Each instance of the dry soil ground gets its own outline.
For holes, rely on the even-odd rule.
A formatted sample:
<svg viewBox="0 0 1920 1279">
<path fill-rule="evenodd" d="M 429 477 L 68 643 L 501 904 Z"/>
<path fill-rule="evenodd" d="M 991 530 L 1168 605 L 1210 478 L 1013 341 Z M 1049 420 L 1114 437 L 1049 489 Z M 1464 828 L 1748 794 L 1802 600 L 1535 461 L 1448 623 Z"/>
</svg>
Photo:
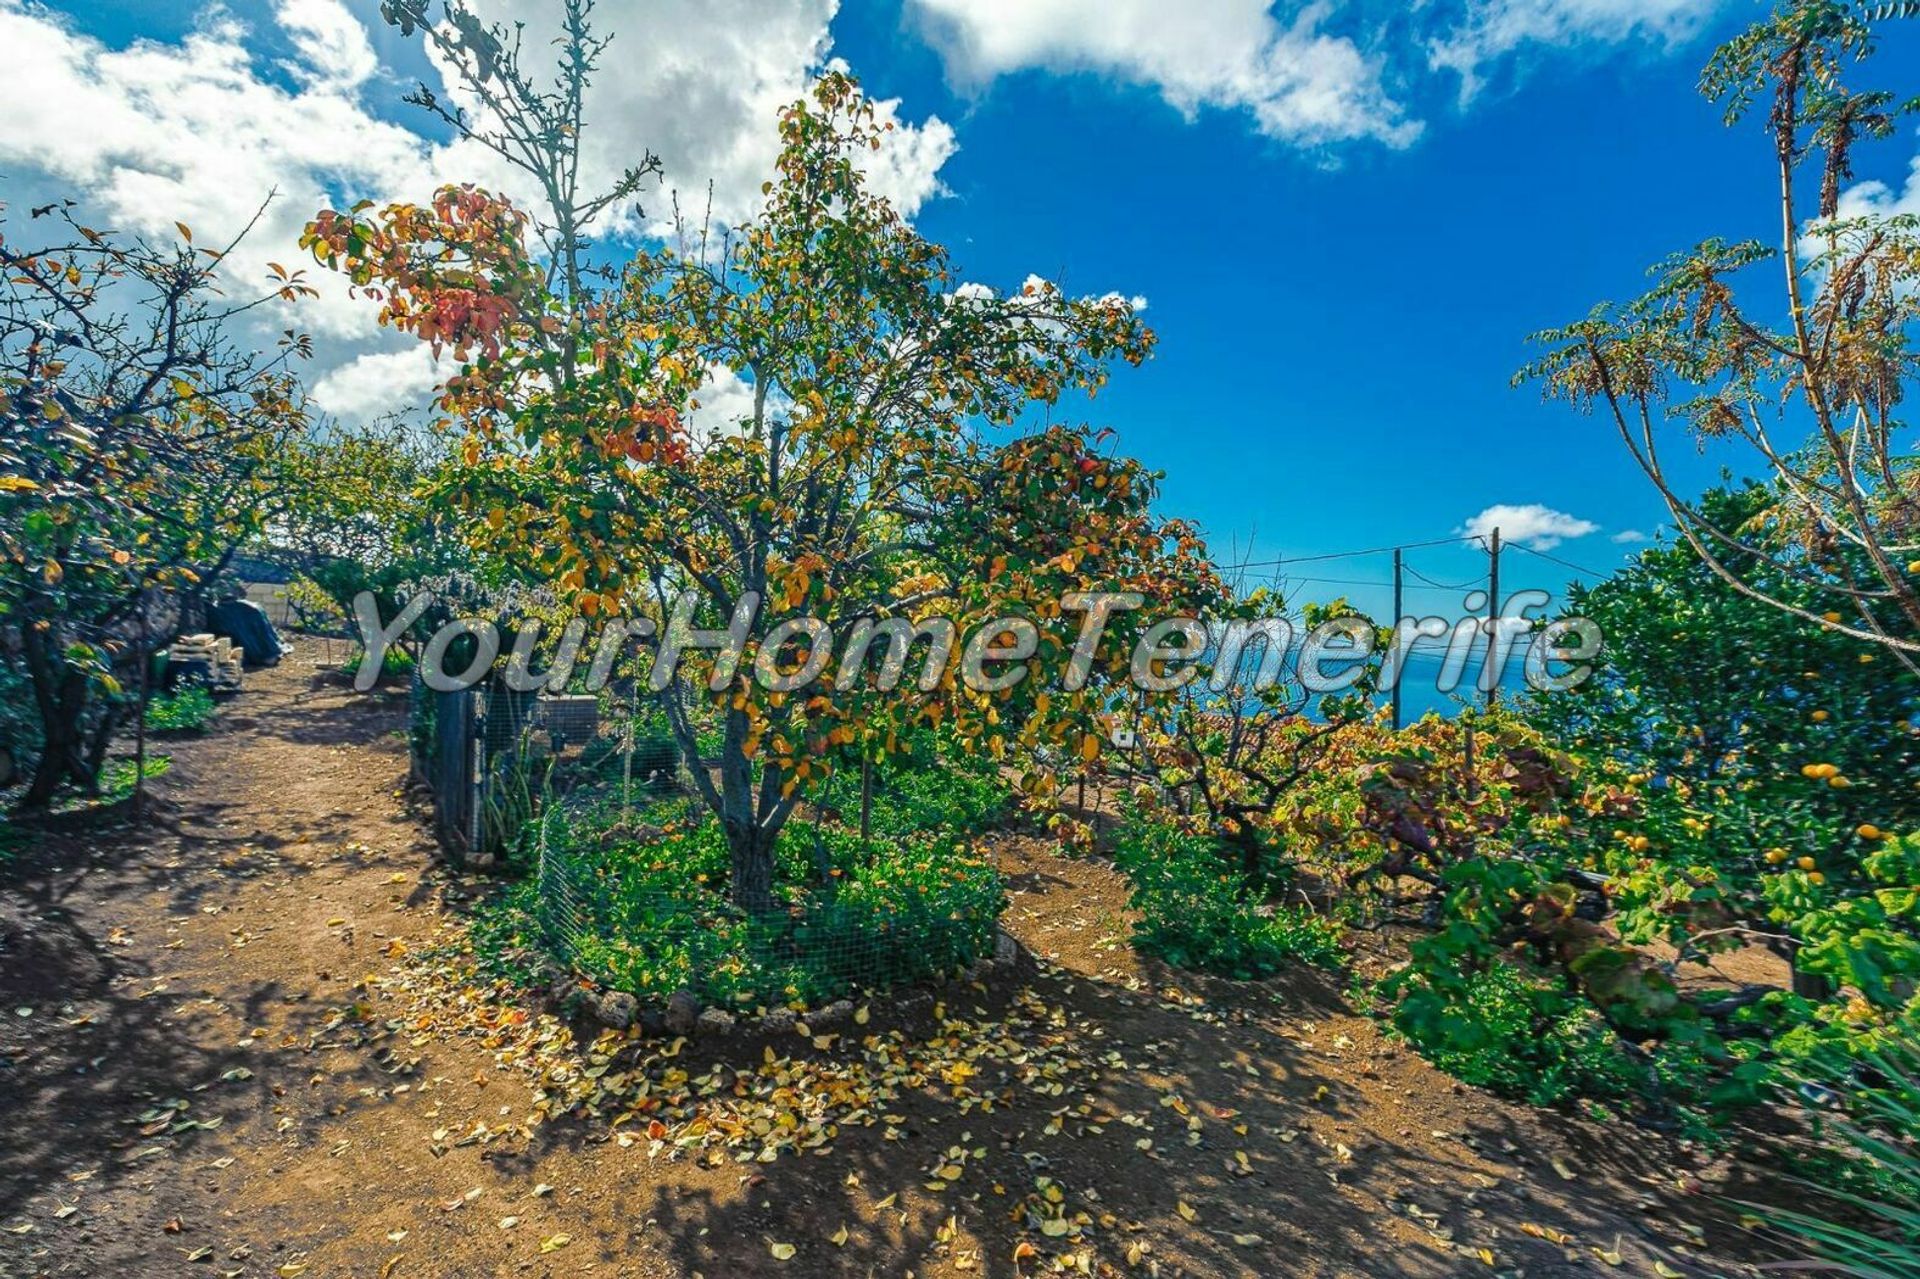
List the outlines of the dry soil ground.
<svg viewBox="0 0 1920 1279">
<path fill-rule="evenodd" d="M 161 821 L 136 832 L 101 816 L 65 818 L 24 841 L 0 893 L 0 1276 L 473 1276 L 1014 1275 L 1054 1270 L 1172 1275 L 1741 1274 L 1754 1246 L 1719 1197 L 1745 1195 L 1745 1168 L 1708 1165 L 1646 1133 L 1517 1108 L 1450 1083 L 1349 1008 L 1334 982 L 1311 975 L 1255 985 L 1200 981 L 1138 961 L 1127 948 L 1124 889 L 1108 866 L 1009 835 L 1000 850 L 1015 891 L 1007 927 L 1043 961 L 1028 994 L 954 987 L 940 994 L 974 1029 L 946 1032 L 940 1051 L 979 1057 L 998 1105 L 960 1109 L 942 1078 L 909 1075 L 898 1096 L 812 1151 L 761 1162 L 747 1152 L 656 1143 L 591 1118 L 525 1125 L 529 1082 L 481 1038 L 444 1034 L 387 974 L 446 935 L 477 885 L 446 873 L 406 795 L 401 701 L 318 682 L 303 654 L 254 677 L 209 736 L 165 743 L 175 765 L 159 783 Z M 766 1046 L 735 1039 L 686 1047 L 691 1070 L 759 1069 Z M 1077 1236 L 1036 1232 L 1020 1205 L 1047 1202 L 1050 1185 L 1083 1227 Z M 1032 1062 L 1076 1064 L 1058 1092 Z"/>
</svg>

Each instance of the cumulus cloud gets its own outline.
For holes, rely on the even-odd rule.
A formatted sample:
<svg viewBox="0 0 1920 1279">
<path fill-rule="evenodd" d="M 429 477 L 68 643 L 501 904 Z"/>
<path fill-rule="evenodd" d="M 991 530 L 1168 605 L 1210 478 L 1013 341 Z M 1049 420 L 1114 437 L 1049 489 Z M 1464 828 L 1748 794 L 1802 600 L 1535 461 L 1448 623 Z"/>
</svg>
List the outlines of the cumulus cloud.
<svg viewBox="0 0 1920 1279">
<path fill-rule="evenodd" d="M 1505 541 L 1519 543 L 1541 551 L 1550 550 L 1567 540 L 1583 537 L 1599 531 L 1599 524 L 1535 503 L 1518 505 L 1502 504 L 1491 505 L 1469 519 L 1458 531 L 1464 536 L 1487 537 L 1497 528 Z"/>
<path fill-rule="evenodd" d="M 443 373 L 427 344 L 414 342 L 395 350 L 365 352 L 334 368 L 317 379 L 311 387 L 311 397 L 320 408 L 337 417 L 357 421 L 368 421 L 389 413 L 406 413 L 424 406 Z"/>
<path fill-rule="evenodd" d="M 909 7 L 943 53 L 951 73 L 962 79 L 983 80 L 1026 69 L 1092 72 L 1152 88 L 1177 110 L 1192 116 L 1202 107 L 1244 111 L 1263 134 L 1292 143 L 1311 146 L 1367 139 L 1402 148 L 1418 138 L 1420 126 L 1384 87 L 1384 57 L 1322 29 L 1325 6 L 1308 6 L 1288 23 L 1274 16 L 1268 0 L 1189 0 L 1175 7 L 1158 0 L 909 0 Z"/>
<path fill-rule="evenodd" d="M 1613 534 L 1609 540 L 1615 545 L 1634 545 L 1646 543 L 1651 540 L 1650 535 L 1638 529 L 1626 529 Z"/>
<path fill-rule="evenodd" d="M 9 50 L 9 74 L 0 78 L 0 166 L 12 181 L 31 175 L 47 190 L 78 196 L 113 230 L 172 237 L 176 219 L 191 226 L 200 245 L 220 245 L 239 233 L 277 190 L 245 246 L 227 262 L 227 273 L 242 287 L 263 291 L 268 260 L 298 265 L 297 236 L 306 219 L 322 205 L 361 195 L 398 191 L 422 168 L 427 148 L 421 137 L 368 115 L 359 96 L 373 64 L 366 32 L 338 0 L 283 0 L 273 10 L 298 52 L 299 73 L 283 84 L 255 62 L 243 24 L 218 16 L 177 45 L 143 40 L 117 50 L 79 33 L 52 15 L 14 0 L 0 0 L 0 46 Z M 300 324 L 324 336 L 364 334 L 370 317 L 339 281 L 315 279 L 323 295 L 300 308 Z"/>
<path fill-rule="evenodd" d="M 1727 0 L 1471 0 L 1459 23 L 1430 44 L 1430 65 L 1460 74 L 1462 101 L 1471 99 L 1480 88 L 1488 65 L 1529 46 L 1565 49 L 1583 45 L 1638 42 L 1671 49 L 1696 35 L 1727 6 Z"/>
<path fill-rule="evenodd" d="M 1897 189 L 1877 180 L 1860 182 L 1842 192 L 1836 215 L 1842 220 L 1866 216 L 1883 217 L 1920 214 L 1920 156 L 1911 163 L 1906 180 Z"/>
<path fill-rule="evenodd" d="M 9 73 L 0 79 L 0 167 L 13 203 L 74 195 L 96 226 L 166 238 L 184 221 L 203 247 L 224 244 L 259 214 L 258 226 L 225 265 L 232 295 L 264 289 L 268 261 L 299 267 L 298 232 L 316 210 L 360 199 L 424 199 L 442 181 L 480 181 L 523 199 L 531 193 L 472 142 L 432 140 L 396 105 L 404 88 L 380 62 L 366 24 L 341 0 L 280 0 L 243 9 L 256 24 L 276 27 L 291 55 L 277 62 L 261 52 L 262 33 L 218 6 L 209 6 L 197 30 L 178 41 L 137 40 L 116 48 L 86 34 L 70 19 L 23 0 L 0 0 L 0 47 L 8 50 Z M 600 0 L 595 20 L 615 38 L 588 104 L 587 178 L 605 182 L 649 148 L 663 158 L 668 186 L 697 217 L 710 206 L 716 221 L 735 224 L 754 212 L 778 151 L 777 111 L 802 95 L 828 61 L 835 0 Z M 324 406 L 343 417 L 389 407 L 390 397 L 418 393 L 428 361 L 394 352 L 374 328 L 374 308 L 329 273 L 312 267 L 307 274 L 322 296 L 263 316 L 260 341 L 291 325 L 322 338 L 312 378 Z M 953 130 L 938 118 L 910 122 L 896 100 L 876 107 L 895 127 L 885 146 L 864 161 L 873 184 L 910 217 L 940 190 L 938 172 L 957 147 Z M 524 22 L 528 66 L 545 58 L 556 6 L 543 0 L 478 0 L 485 17 Z M 647 227 L 660 231 L 670 202 L 658 191 L 647 198 Z M 646 228 L 629 211 L 611 230 L 635 235 Z"/>
<path fill-rule="evenodd" d="M 830 28 L 839 0 L 600 0 L 591 14 L 596 33 L 613 37 L 600 74 L 588 92 L 583 153 L 586 187 L 601 190 L 649 150 L 661 159 L 665 190 L 641 196 L 647 225 L 657 233 L 669 229 L 674 193 L 683 217 L 736 225 L 760 209 L 762 185 L 772 174 L 779 147 L 778 111 L 802 97 L 822 68 L 844 65 L 830 57 Z M 938 172 L 958 147 L 952 127 L 935 116 L 917 124 L 905 119 L 898 98 L 875 102 L 878 119 L 894 126 L 879 151 L 862 159 L 872 187 L 910 218 L 941 189 Z M 471 0 L 476 11 L 491 21 L 522 25 L 523 63 L 544 73 L 540 56 L 558 34 L 560 6 L 549 0 Z M 482 149 L 458 142 L 451 148 L 462 172 L 483 172 L 494 186 L 518 193 L 524 180 Z M 483 105 L 450 87 L 448 99 L 477 114 Z"/>
</svg>

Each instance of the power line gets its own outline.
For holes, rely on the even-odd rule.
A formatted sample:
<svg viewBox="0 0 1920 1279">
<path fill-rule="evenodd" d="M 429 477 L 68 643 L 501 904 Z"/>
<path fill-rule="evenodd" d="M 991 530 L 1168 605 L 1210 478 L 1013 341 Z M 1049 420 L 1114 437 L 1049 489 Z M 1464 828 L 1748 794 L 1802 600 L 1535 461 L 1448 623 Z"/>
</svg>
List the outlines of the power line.
<svg viewBox="0 0 1920 1279">
<path fill-rule="evenodd" d="M 1287 557 L 1266 561 L 1246 561 L 1238 564 L 1239 569 L 1256 568 L 1278 568 L 1292 565 L 1384 554 L 1389 554 L 1395 550 L 1408 550 L 1447 545 L 1453 545 L 1480 540 L 1472 536 L 1455 536 L 1405 544 L 1382 546 L 1364 549 L 1293 557 Z"/>
<path fill-rule="evenodd" d="M 1605 572 L 1580 565 L 1560 557 L 1517 542 L 1507 542 L 1506 546 L 1521 550 L 1527 553 L 1591 577 L 1604 578 L 1609 575 Z"/>
<path fill-rule="evenodd" d="M 1461 591 L 1471 589 L 1479 589 L 1484 583 L 1484 577 L 1478 576 L 1456 584 L 1439 582 L 1415 569 L 1410 565 L 1403 565 L 1405 572 L 1431 587 L 1448 591 Z"/>
</svg>

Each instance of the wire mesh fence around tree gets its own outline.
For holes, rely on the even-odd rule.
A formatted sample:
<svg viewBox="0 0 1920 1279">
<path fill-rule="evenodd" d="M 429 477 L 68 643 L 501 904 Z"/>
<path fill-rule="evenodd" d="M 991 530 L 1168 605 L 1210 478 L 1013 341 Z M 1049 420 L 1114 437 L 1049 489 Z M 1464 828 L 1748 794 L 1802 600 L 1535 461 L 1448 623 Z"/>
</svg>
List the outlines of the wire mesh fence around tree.
<svg viewBox="0 0 1920 1279">
<path fill-rule="evenodd" d="M 553 955 L 601 986 L 659 1003 L 684 990 L 704 1005 L 741 1009 L 801 1002 L 811 1006 L 859 992 L 960 974 L 994 955 L 1004 891 L 997 873 L 955 841 L 932 836 L 859 838 L 858 833 L 804 820 L 789 824 L 778 849 L 775 908 L 752 913 L 727 898 L 728 853 L 719 829 L 683 797 L 661 796 L 650 809 L 622 801 L 614 787 L 575 792 L 548 808 L 537 824 L 535 867 L 538 924 Z"/>
<path fill-rule="evenodd" d="M 636 718 L 616 700 L 590 695 L 556 695 L 511 689 L 498 680 L 470 689 L 435 691 L 417 671 L 410 689 L 409 737 L 414 775 L 432 793 L 437 835 L 450 854 L 461 861 L 508 852 L 521 842 L 524 830 L 551 797 L 574 789 L 619 785 L 628 794 L 645 795 L 686 782 L 677 749 L 663 732 L 636 731 Z"/>
</svg>

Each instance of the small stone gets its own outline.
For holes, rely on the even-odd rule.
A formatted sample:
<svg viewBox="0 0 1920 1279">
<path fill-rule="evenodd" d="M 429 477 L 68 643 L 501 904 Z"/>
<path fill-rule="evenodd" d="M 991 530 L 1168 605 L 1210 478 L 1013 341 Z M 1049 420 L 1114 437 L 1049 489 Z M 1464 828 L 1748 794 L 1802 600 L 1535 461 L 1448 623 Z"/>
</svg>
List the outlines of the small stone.
<svg viewBox="0 0 1920 1279">
<path fill-rule="evenodd" d="M 811 1028 L 817 1031 L 836 1028 L 845 1024 L 851 1020 L 854 1010 L 852 1002 L 848 1000 L 837 1000 L 810 1014 L 808 1021 Z"/>
<path fill-rule="evenodd" d="M 624 1030 L 632 1025 L 639 1009 L 637 1000 L 633 995 L 618 991 L 609 991 L 601 996 L 596 1009 L 599 1020 L 611 1028 Z"/>
<path fill-rule="evenodd" d="M 1020 952 L 1019 944 L 1010 934 L 1003 930 L 996 930 L 993 959 L 995 963 L 1007 967 L 1012 967 L 1017 963 Z"/>
<path fill-rule="evenodd" d="M 691 992 L 683 989 L 673 993 L 668 1000 L 665 1021 L 667 1032 L 675 1034 L 687 1034 L 694 1030 L 701 1013 L 699 1001 Z"/>
<path fill-rule="evenodd" d="M 798 1018 L 791 1009 L 780 1007 L 769 1010 L 762 1019 L 762 1030 L 769 1035 L 792 1034 Z"/>
<path fill-rule="evenodd" d="M 717 1008 L 708 1008 L 700 1013 L 696 1023 L 698 1031 L 701 1035 L 724 1036 L 729 1034 L 735 1029 L 735 1018 L 725 1010 Z"/>
</svg>

